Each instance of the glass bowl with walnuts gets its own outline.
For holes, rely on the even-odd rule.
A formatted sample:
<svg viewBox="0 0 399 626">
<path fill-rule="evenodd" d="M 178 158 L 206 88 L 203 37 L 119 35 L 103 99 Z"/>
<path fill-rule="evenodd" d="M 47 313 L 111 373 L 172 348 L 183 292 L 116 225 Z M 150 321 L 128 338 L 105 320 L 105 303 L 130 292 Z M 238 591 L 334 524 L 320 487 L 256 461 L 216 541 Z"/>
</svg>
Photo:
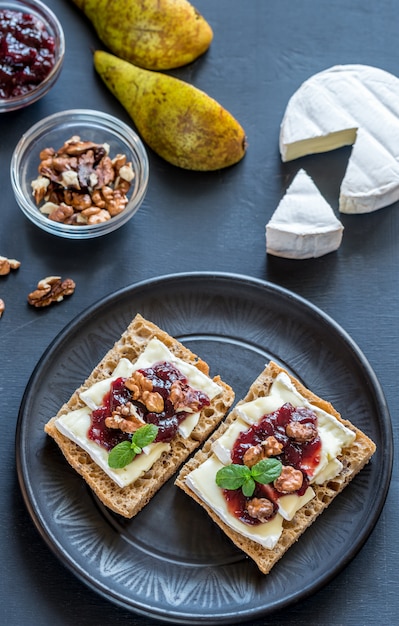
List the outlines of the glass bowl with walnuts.
<svg viewBox="0 0 399 626">
<path fill-rule="evenodd" d="M 17 203 L 27 218 L 42 229 L 54 235 L 72 239 L 85 239 L 100 236 L 114 231 L 127 223 L 140 207 L 147 191 L 149 171 L 148 158 L 143 144 L 132 128 L 117 118 L 99 111 L 77 109 L 56 113 L 38 122 L 22 136 L 13 153 L 10 172 L 12 185 Z"/>
</svg>

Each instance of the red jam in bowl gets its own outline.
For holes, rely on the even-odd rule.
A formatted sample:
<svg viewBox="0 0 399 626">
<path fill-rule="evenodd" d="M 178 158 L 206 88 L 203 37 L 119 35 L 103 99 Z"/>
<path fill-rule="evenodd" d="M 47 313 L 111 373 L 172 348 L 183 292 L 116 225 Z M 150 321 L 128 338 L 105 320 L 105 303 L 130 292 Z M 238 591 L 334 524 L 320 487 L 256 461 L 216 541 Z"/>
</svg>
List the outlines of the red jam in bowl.
<svg viewBox="0 0 399 626">
<path fill-rule="evenodd" d="M 43 22 L 32 14 L 6 9 L 0 11 L 0 99 L 7 99 L 23 95 L 32 90 L 46 78 L 54 66 L 55 62 L 55 43 L 54 39 L 47 30 Z"/>
</svg>

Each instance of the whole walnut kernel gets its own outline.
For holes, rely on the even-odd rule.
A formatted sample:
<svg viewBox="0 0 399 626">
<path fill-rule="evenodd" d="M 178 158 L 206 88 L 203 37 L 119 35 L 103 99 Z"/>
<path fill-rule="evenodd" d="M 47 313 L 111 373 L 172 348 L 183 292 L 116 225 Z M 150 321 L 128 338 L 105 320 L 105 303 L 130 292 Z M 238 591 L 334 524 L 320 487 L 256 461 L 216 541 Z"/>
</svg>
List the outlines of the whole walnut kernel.
<svg viewBox="0 0 399 626">
<path fill-rule="evenodd" d="M 287 436 L 299 443 L 303 443 L 314 440 L 317 435 L 317 428 L 314 424 L 310 423 L 302 423 L 293 421 L 288 423 L 285 429 Z"/>
<path fill-rule="evenodd" d="M 243 458 L 243 462 L 247 467 L 251 468 L 264 458 L 264 452 L 261 445 L 257 444 L 258 445 L 250 446 L 245 452 Z"/>
<path fill-rule="evenodd" d="M 257 498 L 255 497 L 248 501 L 246 508 L 249 515 L 254 518 L 259 520 L 261 522 L 267 522 L 269 518 L 273 515 L 274 511 L 274 507 L 272 502 L 266 498 Z"/>
<path fill-rule="evenodd" d="M 268 436 L 261 444 L 267 457 L 278 456 L 282 451 L 284 447 L 282 443 L 277 440 L 275 436 Z"/>
<path fill-rule="evenodd" d="M 293 493 L 302 487 L 303 481 L 303 475 L 301 471 L 296 469 L 291 466 L 283 466 L 280 476 L 274 481 L 274 487 L 281 493 L 288 494 Z"/>
<path fill-rule="evenodd" d="M 50 276 L 38 281 L 37 289 L 29 294 L 27 299 L 29 304 L 37 308 L 44 307 L 63 300 L 65 296 L 72 295 L 75 289 L 75 283 L 71 278 L 63 279 L 59 276 Z"/>
<path fill-rule="evenodd" d="M 139 370 L 133 372 L 131 376 L 125 381 L 125 386 L 131 391 L 133 400 L 135 400 L 143 403 L 148 411 L 157 413 L 161 413 L 164 409 L 164 401 L 162 397 L 158 392 L 154 392 L 152 381 L 145 377 Z"/>
</svg>

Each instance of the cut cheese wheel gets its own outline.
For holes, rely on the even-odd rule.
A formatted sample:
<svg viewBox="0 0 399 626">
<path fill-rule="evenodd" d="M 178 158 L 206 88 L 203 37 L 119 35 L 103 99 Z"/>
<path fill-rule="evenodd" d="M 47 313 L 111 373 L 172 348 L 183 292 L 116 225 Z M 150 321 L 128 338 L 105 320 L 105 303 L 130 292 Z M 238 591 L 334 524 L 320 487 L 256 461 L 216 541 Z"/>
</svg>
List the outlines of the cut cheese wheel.
<svg viewBox="0 0 399 626">
<path fill-rule="evenodd" d="M 289 161 L 305 155 L 328 151 L 347 145 L 354 145 L 341 186 L 339 208 L 342 213 L 367 213 L 381 208 L 399 200 L 399 79 L 386 71 L 365 65 L 339 65 L 316 74 L 302 84 L 289 101 L 281 124 L 280 135 L 280 153 L 283 161 Z"/>
<path fill-rule="evenodd" d="M 277 208 L 266 226 L 266 249 L 268 253 L 276 256 L 294 259 L 303 259 L 322 256 L 337 249 L 341 244 L 343 232 L 343 225 L 336 217 L 331 207 L 320 193 L 313 181 L 302 168 L 297 174 Z"/>
</svg>

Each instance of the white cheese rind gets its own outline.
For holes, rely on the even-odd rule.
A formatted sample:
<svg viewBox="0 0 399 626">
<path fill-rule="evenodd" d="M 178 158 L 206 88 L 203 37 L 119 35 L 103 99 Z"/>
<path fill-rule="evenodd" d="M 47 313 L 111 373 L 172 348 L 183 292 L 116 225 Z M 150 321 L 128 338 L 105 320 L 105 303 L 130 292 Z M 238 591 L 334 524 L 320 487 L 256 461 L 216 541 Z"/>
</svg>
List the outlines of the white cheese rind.
<svg viewBox="0 0 399 626">
<path fill-rule="evenodd" d="M 337 458 L 341 453 L 343 448 L 351 444 L 355 438 L 355 433 L 326 411 L 312 404 L 298 392 L 287 374 L 281 372 L 274 380 L 268 395 L 236 406 L 235 410 L 238 416 L 212 445 L 212 455 L 203 463 L 187 475 L 186 482 L 189 488 L 200 498 L 229 526 L 246 537 L 260 543 L 264 548 L 272 549 L 277 543 L 282 531 L 282 519 L 291 520 L 297 511 L 313 498 L 315 494 L 310 485 L 304 495 L 299 497 L 294 493 L 279 498 L 279 512 L 273 520 L 254 527 L 242 523 L 230 513 L 221 489 L 216 484 L 216 472 L 222 467 L 231 463 L 231 450 L 239 434 L 260 421 L 263 416 L 278 410 L 284 403 L 291 403 L 294 407 L 303 406 L 309 408 L 316 413 L 318 420 L 318 431 L 321 442 L 320 462 L 314 472 L 312 468 L 307 471 L 310 483 L 319 484 L 336 476 L 342 469 L 342 464 Z"/>
<path fill-rule="evenodd" d="M 212 451 L 225 466 L 231 463 L 231 450 L 232 446 L 241 432 L 248 430 L 248 423 L 240 419 L 236 419 L 220 437 L 213 442 L 212 447 Z"/>
<path fill-rule="evenodd" d="M 336 217 L 332 208 L 323 197 L 313 181 L 303 169 L 299 170 L 271 218 L 266 227 L 266 252 L 275 256 L 293 259 L 299 259 L 316 258 L 337 250 L 341 243 L 344 229 L 342 224 Z"/>
<path fill-rule="evenodd" d="M 343 213 L 364 213 L 374 211 L 399 200 L 399 78 L 385 71 L 371 66 L 357 64 L 334 66 L 311 77 L 300 86 L 289 101 L 280 127 L 280 151 L 282 160 L 287 161 L 309 154 L 331 150 L 346 145 L 354 145 L 340 191 L 339 209 Z"/>
</svg>

